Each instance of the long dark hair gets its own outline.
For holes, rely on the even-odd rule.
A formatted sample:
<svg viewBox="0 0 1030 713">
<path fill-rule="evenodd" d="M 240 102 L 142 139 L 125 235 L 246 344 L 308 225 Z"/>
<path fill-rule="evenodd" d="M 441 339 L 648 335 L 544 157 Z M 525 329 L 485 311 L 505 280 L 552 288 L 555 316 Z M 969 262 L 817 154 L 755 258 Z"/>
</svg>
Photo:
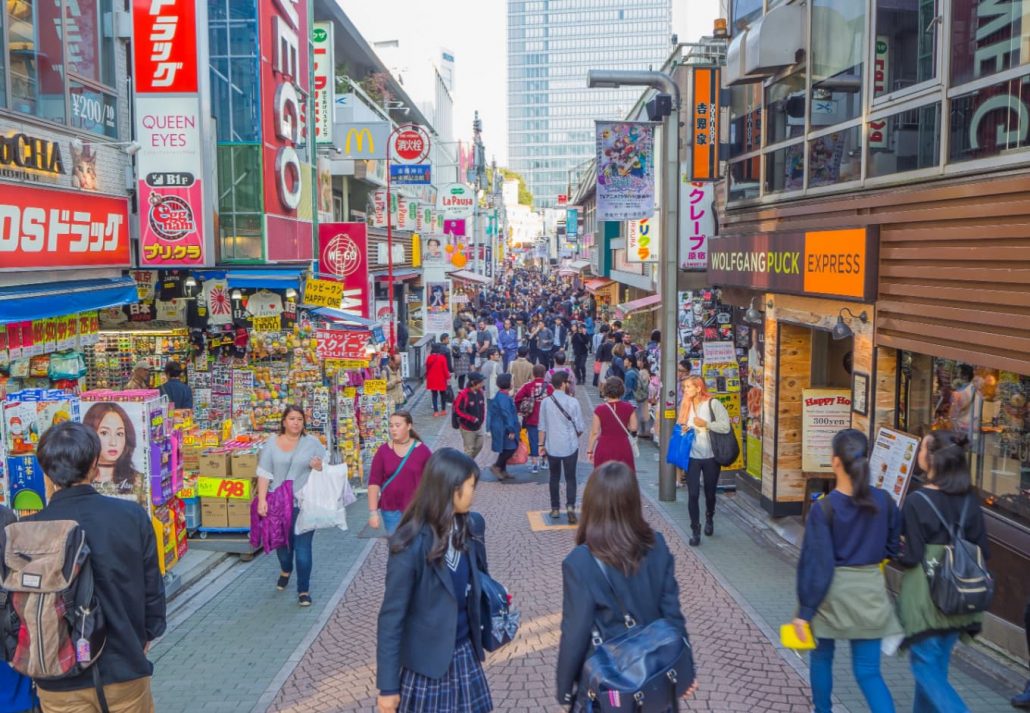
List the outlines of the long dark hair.
<svg viewBox="0 0 1030 713">
<path fill-rule="evenodd" d="M 285 420 L 293 412 L 299 413 L 302 417 L 303 421 L 303 425 L 301 435 L 306 435 L 306 415 L 303 409 L 298 405 L 294 404 L 290 404 L 285 407 L 280 419 L 279 435 L 285 434 Z"/>
<path fill-rule="evenodd" d="M 597 468 L 590 477 L 583 494 L 581 519 L 576 535 L 576 545 L 586 544 L 592 555 L 629 576 L 636 572 L 640 562 L 655 544 L 655 533 L 643 516 L 639 485 L 635 474 L 625 463 L 611 460 Z"/>
<path fill-rule="evenodd" d="M 972 487 L 972 480 L 966 455 L 970 439 L 964 434 L 948 431 L 933 431 L 928 434 L 926 445 L 929 464 L 928 481 L 944 492 L 950 494 L 966 494 Z"/>
<path fill-rule="evenodd" d="M 404 512 L 396 533 L 390 540 L 390 552 L 397 553 L 408 548 L 425 526 L 429 526 L 433 536 L 433 542 L 427 554 L 427 561 L 432 564 L 442 561 L 448 549 L 448 539 L 451 538 L 456 549 L 463 549 L 471 535 L 467 515 L 454 513 L 453 497 L 469 478 L 475 478 L 478 483 L 479 469 L 474 460 L 464 453 L 452 448 L 444 448 L 435 452 L 426 463 L 421 480 L 412 501 Z"/>
<path fill-rule="evenodd" d="M 878 509 L 870 484 L 870 475 L 868 457 L 868 439 L 863 433 L 855 429 L 845 429 L 835 434 L 832 440 L 832 454 L 840 460 L 852 483 L 852 500 L 860 509 L 875 513 Z"/>
<path fill-rule="evenodd" d="M 394 411 L 391 417 L 399 417 L 406 421 L 410 428 L 409 433 L 412 438 L 418 441 L 422 441 L 422 440 L 413 427 L 413 418 L 410 412 L 406 410 L 399 409 Z"/>
<path fill-rule="evenodd" d="M 137 442 L 137 436 L 133 423 L 125 410 L 118 403 L 108 402 L 100 402 L 90 407 L 83 418 L 83 424 L 99 434 L 101 421 L 110 413 L 116 414 L 121 421 L 124 428 L 125 438 L 125 445 L 121 454 L 115 462 L 112 471 L 112 481 L 118 485 L 127 484 L 136 487 L 136 475 L 132 462 Z"/>
</svg>

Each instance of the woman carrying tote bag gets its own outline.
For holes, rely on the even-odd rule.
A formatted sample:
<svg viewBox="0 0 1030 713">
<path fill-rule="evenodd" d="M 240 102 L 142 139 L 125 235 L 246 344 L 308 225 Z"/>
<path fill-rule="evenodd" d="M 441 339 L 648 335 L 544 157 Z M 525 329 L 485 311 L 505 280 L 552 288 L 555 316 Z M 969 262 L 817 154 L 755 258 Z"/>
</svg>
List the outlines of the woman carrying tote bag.
<svg viewBox="0 0 1030 713">
<path fill-rule="evenodd" d="M 701 541 L 701 531 L 699 505 L 702 480 L 704 489 L 706 506 L 705 536 L 714 535 L 714 519 L 717 485 L 722 467 L 716 459 L 712 443 L 713 434 L 728 434 L 732 437 L 729 415 L 722 403 L 708 394 L 704 380 L 698 376 L 688 376 L 683 382 L 683 396 L 677 421 L 682 426 L 695 431 L 690 453 L 690 463 L 685 477 L 688 490 L 688 509 L 691 525 L 690 546 L 698 546 Z"/>
</svg>

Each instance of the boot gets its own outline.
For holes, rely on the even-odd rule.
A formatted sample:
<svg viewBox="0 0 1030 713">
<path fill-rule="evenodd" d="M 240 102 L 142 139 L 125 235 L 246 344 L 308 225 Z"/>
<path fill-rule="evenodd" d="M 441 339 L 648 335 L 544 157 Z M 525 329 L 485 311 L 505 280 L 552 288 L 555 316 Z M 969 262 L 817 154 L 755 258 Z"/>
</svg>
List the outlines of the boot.
<svg viewBox="0 0 1030 713">
<path fill-rule="evenodd" d="M 701 541 L 700 526 L 692 526 L 692 535 L 688 543 L 691 547 L 695 547 L 699 546 Z"/>
<path fill-rule="evenodd" d="M 714 532 L 713 514 L 707 514 L 706 519 L 704 530 L 705 536 L 712 536 Z"/>
<path fill-rule="evenodd" d="M 1024 691 L 1011 699 L 1011 705 L 1017 708 L 1030 709 L 1030 681 L 1029 679 L 1024 690 Z"/>
</svg>

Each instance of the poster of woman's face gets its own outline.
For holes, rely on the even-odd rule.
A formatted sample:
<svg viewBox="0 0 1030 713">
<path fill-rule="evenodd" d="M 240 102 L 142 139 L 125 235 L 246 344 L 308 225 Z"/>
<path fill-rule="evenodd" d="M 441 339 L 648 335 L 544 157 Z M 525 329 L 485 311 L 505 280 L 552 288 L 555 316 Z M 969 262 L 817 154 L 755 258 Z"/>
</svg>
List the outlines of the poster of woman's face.
<svg viewBox="0 0 1030 713">
<path fill-rule="evenodd" d="M 82 408 L 82 423 L 97 433 L 101 446 L 98 464 L 98 474 L 93 484 L 97 491 L 105 495 L 136 501 L 145 506 L 149 492 L 145 449 L 142 443 L 147 423 L 144 405 L 140 403 L 126 402 L 96 402 Z"/>
<path fill-rule="evenodd" d="M 423 252 L 423 263 L 427 265 L 442 265 L 444 262 L 444 253 L 441 238 L 434 236 L 426 238 L 425 244 L 425 248 Z"/>
</svg>

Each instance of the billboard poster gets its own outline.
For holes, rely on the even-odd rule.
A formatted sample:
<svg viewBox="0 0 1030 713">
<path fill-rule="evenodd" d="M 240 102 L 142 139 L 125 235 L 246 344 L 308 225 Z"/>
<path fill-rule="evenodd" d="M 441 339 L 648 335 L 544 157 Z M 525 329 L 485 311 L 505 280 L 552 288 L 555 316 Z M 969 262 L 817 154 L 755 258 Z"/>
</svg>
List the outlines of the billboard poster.
<svg viewBox="0 0 1030 713">
<path fill-rule="evenodd" d="M 451 281 L 441 281 L 439 282 L 427 282 L 426 287 L 427 300 L 426 309 L 427 314 L 426 325 L 426 332 L 432 334 L 451 333 L 453 325 L 453 320 L 451 302 Z"/>
<path fill-rule="evenodd" d="M 335 105 L 334 68 L 334 41 L 333 24 L 329 22 L 315 22 L 312 34 L 314 97 L 314 123 L 316 143 L 320 145 L 332 145 L 333 109 Z"/>
<path fill-rule="evenodd" d="M 851 393 L 849 389 L 802 389 L 802 471 L 811 473 L 832 472 L 832 439 L 839 431 L 851 427 Z"/>
<path fill-rule="evenodd" d="M 341 281 L 344 285 L 341 310 L 365 318 L 369 317 L 370 298 L 368 276 L 367 235 L 367 227 L 365 223 L 351 222 L 349 223 L 324 223 L 319 225 L 318 235 L 319 255 L 319 272 L 321 276 Z"/>
<path fill-rule="evenodd" d="M 597 180 L 596 195 L 596 216 L 598 221 L 619 221 L 649 219 L 654 214 L 655 204 L 654 155 L 654 124 L 643 122 L 605 122 L 597 121 L 596 126 Z"/>
<path fill-rule="evenodd" d="M 714 184 L 702 182 L 680 182 L 680 242 L 679 249 L 680 269 L 704 271 L 707 267 L 707 248 L 709 238 L 714 234 L 715 226 L 714 204 L 715 196 Z"/>
<path fill-rule="evenodd" d="M 437 267 L 445 265 L 445 259 L 443 242 L 439 236 L 428 236 L 425 240 L 425 246 L 422 252 L 422 264 L 426 267 Z"/>
<path fill-rule="evenodd" d="M 97 466 L 98 474 L 92 485 L 101 494 L 138 502 L 144 509 L 148 507 L 148 478 L 147 447 L 150 422 L 146 411 L 153 406 L 140 402 L 118 401 L 85 402 L 80 405 L 81 422 L 98 434 L 102 446 Z"/>
</svg>

